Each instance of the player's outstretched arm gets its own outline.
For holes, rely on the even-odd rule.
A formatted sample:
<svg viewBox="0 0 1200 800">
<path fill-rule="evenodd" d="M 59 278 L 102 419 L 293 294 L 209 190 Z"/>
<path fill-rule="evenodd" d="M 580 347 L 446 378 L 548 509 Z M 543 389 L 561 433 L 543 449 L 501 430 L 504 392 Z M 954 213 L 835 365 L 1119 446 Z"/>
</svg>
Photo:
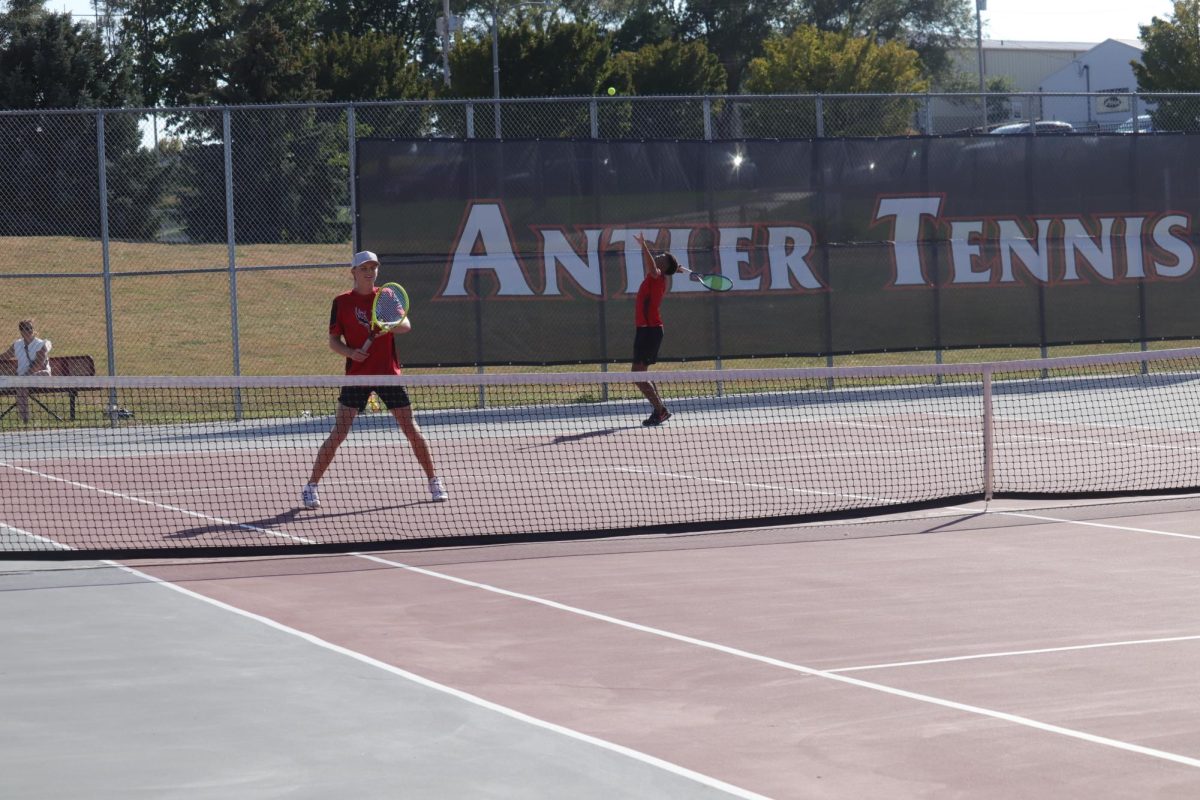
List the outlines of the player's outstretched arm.
<svg viewBox="0 0 1200 800">
<path fill-rule="evenodd" d="M 634 239 L 640 244 L 642 250 L 644 270 L 655 278 L 659 277 L 662 273 L 658 266 L 654 255 L 647 244 L 642 234 L 639 233 L 634 235 Z"/>
</svg>

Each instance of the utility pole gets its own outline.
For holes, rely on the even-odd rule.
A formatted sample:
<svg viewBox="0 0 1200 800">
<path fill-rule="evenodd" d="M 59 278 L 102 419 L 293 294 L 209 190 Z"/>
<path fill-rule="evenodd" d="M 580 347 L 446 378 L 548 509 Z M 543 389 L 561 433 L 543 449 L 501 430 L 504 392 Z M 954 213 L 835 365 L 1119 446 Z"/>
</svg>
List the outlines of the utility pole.
<svg viewBox="0 0 1200 800">
<path fill-rule="evenodd" d="M 981 11 L 986 10 L 986 0 L 976 0 L 977 44 L 977 54 L 980 96 L 983 116 L 983 131 L 987 132 L 988 120 L 985 80 L 985 70 L 982 46 L 982 34 Z"/>
<path fill-rule="evenodd" d="M 442 42 L 442 53 L 444 82 L 447 87 L 451 84 L 451 72 L 449 60 L 449 54 L 452 42 L 451 34 L 461 30 L 461 23 L 458 18 L 453 15 L 450 10 L 449 0 L 443 0 L 443 15 L 437 18 L 437 32 Z"/>
</svg>

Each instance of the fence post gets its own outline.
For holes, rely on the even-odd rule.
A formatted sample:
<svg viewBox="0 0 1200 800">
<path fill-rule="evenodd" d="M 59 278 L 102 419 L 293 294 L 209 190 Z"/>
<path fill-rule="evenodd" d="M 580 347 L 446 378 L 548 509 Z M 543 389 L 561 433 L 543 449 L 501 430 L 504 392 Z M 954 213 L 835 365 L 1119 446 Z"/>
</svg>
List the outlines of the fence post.
<svg viewBox="0 0 1200 800">
<path fill-rule="evenodd" d="M 115 365 L 114 316 L 112 302 L 112 285 L 107 194 L 106 146 L 105 137 L 105 112 L 99 109 L 96 120 L 97 136 L 98 177 L 100 229 L 102 252 L 102 268 L 105 304 L 106 328 L 106 342 L 108 361 L 108 375 L 115 376 Z M 110 387 L 108 409 L 115 409 L 118 404 L 116 389 Z M 117 423 L 117 417 L 113 412 L 110 416 L 110 422 L 114 427 Z"/>
<path fill-rule="evenodd" d="M 606 297 L 603 259 L 601 259 L 600 270 L 600 298 L 598 304 L 598 324 L 602 350 L 601 355 L 600 372 L 608 372 L 608 338 L 606 314 Z M 592 173 L 594 210 L 596 219 L 603 218 L 598 210 L 602 200 L 602 196 L 595 156 L 595 144 L 593 144 Z M 590 125 L 590 134 L 593 142 L 599 139 L 598 112 L 598 101 L 594 98 L 589 101 Z M 609 400 L 610 385 L 604 382 L 601 386 L 601 400 L 605 402 Z"/>
<path fill-rule="evenodd" d="M 349 105 L 347 109 L 347 120 L 349 156 L 349 182 L 350 204 L 351 234 L 352 251 L 357 252 L 359 248 L 357 221 L 356 174 L 357 170 L 356 151 L 356 113 L 354 105 Z"/>
<path fill-rule="evenodd" d="M 815 99 L 815 124 L 816 136 L 820 138 L 824 137 L 824 116 L 823 95 L 817 95 Z"/>
<path fill-rule="evenodd" d="M 105 302 L 106 324 L 106 342 L 108 361 L 108 373 L 111 377 L 116 374 L 115 367 L 115 344 L 113 324 L 111 258 L 108 211 L 106 150 L 105 127 L 105 112 L 101 109 L 97 114 L 97 142 L 100 231 L 102 251 L 102 268 Z"/>
<path fill-rule="evenodd" d="M 233 367 L 233 375 L 240 375 L 240 359 L 237 290 L 235 219 L 233 184 L 231 110 L 227 107 L 222 109 L 223 127 L 223 143 L 227 236 L 227 250 L 229 281 Z M 234 419 L 240 421 L 243 417 L 243 412 L 240 388 L 234 388 Z"/>
<path fill-rule="evenodd" d="M 705 96 L 704 105 L 705 138 L 706 148 L 704 174 L 705 193 L 708 218 L 712 228 L 716 231 L 716 219 L 715 204 L 711 182 L 710 167 L 713 132 L 711 121 L 711 103 L 709 98 Z M 720 311 L 718 303 L 719 293 L 712 293 L 713 326 L 717 354 L 713 362 L 716 370 L 724 369 L 721 356 Z M 721 396 L 723 392 L 723 382 L 719 381 L 715 384 L 717 396 Z M 717 242 L 714 236 L 713 247 L 716 251 Z"/>
</svg>

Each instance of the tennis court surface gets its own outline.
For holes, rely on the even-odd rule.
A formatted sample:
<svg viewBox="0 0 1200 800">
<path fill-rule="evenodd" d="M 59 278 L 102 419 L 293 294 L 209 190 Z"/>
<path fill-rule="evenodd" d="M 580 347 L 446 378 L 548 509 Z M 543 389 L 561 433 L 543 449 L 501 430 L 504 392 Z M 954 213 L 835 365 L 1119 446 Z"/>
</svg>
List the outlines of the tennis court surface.
<svg viewBox="0 0 1200 800">
<path fill-rule="evenodd" d="M 939 367 L 920 378 L 888 368 L 665 376 L 661 385 L 676 416 L 659 429 L 640 426 L 646 406 L 617 375 L 478 382 L 411 383 L 419 415 L 452 498 L 429 503 L 421 474 L 384 413 L 365 417 L 337 457 L 318 512 L 297 509 L 297 492 L 329 420 L 321 405 L 337 385 L 151 385 L 164 379 L 103 379 L 98 403 L 80 397 L 78 419 L 0 430 L 0 665 L 0 772 L 4 796 L 24 798 L 233 797 L 839 798 L 1200 797 L 1200 694 L 1195 690 L 1200 562 L 1200 387 L 1195 350 L 1003 368 Z"/>
<path fill-rule="evenodd" d="M 586 797 L 1193 798 L 1200 792 L 1200 698 L 1194 682 L 1200 639 L 1195 613 L 1200 555 L 1200 497 L 1035 510 L 995 501 L 986 514 L 954 509 L 905 518 L 740 531 L 338 555 L 134 562 L 7 562 L 0 578 L 0 638 L 5 642 L 1 770 L 11 797 Z"/>
</svg>

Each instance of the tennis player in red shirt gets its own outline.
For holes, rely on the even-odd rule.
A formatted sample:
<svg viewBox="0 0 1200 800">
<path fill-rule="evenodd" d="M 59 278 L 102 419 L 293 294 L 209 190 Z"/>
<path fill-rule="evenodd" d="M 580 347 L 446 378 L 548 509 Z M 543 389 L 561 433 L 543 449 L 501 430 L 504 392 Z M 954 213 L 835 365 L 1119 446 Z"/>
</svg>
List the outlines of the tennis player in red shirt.
<svg viewBox="0 0 1200 800">
<path fill-rule="evenodd" d="M 637 291 L 635 311 L 635 334 L 632 372 L 647 371 L 650 365 L 656 362 L 664 335 L 664 326 L 660 311 L 661 304 L 667 290 L 667 277 L 679 271 L 680 266 L 674 256 L 669 253 L 652 254 L 641 233 L 634 238 L 642 247 L 645 276 Z M 641 423 L 646 426 L 657 426 L 668 420 L 672 415 L 663 402 L 653 382 L 637 382 L 638 387 L 652 406 L 651 415 Z"/>
<path fill-rule="evenodd" d="M 331 307 L 329 327 L 329 348 L 346 358 L 345 373 L 349 375 L 399 375 L 401 371 L 394 335 L 411 331 L 411 320 L 407 318 L 391 332 L 377 336 L 366 353 L 361 349 L 369 337 L 372 304 L 378 289 L 375 285 L 380 262 L 373 252 L 364 251 L 354 254 L 351 266 L 354 288 L 335 297 Z M 407 439 L 429 482 L 429 490 L 434 501 L 447 501 L 448 495 L 436 473 L 428 443 L 414 420 L 410 400 L 403 386 L 344 386 L 340 394 L 333 428 L 317 454 L 308 484 L 302 490 L 302 502 L 306 508 L 319 508 L 318 484 L 350 430 L 356 417 L 365 407 L 373 390 L 387 407 Z"/>
</svg>

